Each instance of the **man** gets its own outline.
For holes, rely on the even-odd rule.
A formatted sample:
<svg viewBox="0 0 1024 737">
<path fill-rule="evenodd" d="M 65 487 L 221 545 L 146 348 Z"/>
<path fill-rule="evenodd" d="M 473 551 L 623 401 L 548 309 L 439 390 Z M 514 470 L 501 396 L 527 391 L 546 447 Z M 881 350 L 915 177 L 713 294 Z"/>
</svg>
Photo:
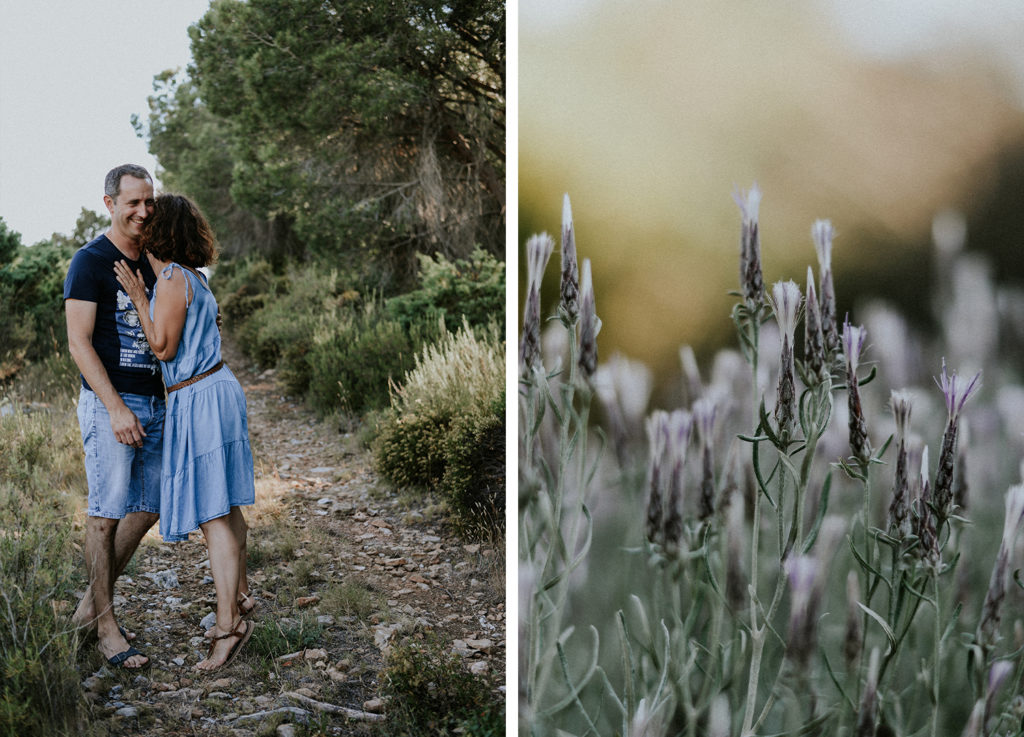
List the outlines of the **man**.
<svg viewBox="0 0 1024 737">
<path fill-rule="evenodd" d="M 157 360 L 148 347 L 135 307 L 115 279 L 114 262 L 125 258 L 133 271 L 140 270 L 151 295 L 156 279 L 138 244 L 143 224 L 153 211 L 154 191 L 152 179 L 144 167 L 127 164 L 111 170 L 106 176 L 103 199 L 112 219 L 109 230 L 82 247 L 74 255 L 65 280 L 64 295 L 70 352 L 81 373 L 82 383 L 78 406 L 89 490 L 84 554 L 90 583 L 73 617 L 74 624 L 97 633 L 99 649 L 111 665 L 136 670 L 147 664 L 149 659 L 128 642 L 135 637 L 118 626 L 113 610 L 113 587 L 145 534 L 157 520 L 160 501 L 162 429 L 164 418 L 164 389 Z"/>
</svg>

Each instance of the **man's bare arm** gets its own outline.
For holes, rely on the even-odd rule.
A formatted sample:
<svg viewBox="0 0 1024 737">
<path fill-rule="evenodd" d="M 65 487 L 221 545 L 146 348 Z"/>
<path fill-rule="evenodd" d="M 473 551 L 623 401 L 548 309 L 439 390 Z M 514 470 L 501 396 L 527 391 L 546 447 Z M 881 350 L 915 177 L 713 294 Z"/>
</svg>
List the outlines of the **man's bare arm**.
<svg viewBox="0 0 1024 737">
<path fill-rule="evenodd" d="M 92 343 L 92 337 L 96 316 L 96 303 L 68 298 L 65 302 L 66 319 L 70 353 L 89 386 L 103 403 L 111 418 L 111 426 L 117 441 L 140 448 L 145 433 L 136 415 L 127 407 L 114 387 Z"/>
</svg>

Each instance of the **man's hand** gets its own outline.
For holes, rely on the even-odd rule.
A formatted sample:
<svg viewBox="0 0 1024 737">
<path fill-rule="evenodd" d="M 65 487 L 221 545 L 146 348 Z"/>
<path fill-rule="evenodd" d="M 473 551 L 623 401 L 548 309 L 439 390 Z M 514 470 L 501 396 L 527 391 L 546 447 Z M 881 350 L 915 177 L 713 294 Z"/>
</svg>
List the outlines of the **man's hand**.
<svg viewBox="0 0 1024 737">
<path fill-rule="evenodd" d="M 126 406 L 122 404 L 120 408 L 110 411 L 111 426 L 117 442 L 137 448 L 142 448 L 142 440 L 146 435 L 140 422 L 135 414 Z"/>
</svg>

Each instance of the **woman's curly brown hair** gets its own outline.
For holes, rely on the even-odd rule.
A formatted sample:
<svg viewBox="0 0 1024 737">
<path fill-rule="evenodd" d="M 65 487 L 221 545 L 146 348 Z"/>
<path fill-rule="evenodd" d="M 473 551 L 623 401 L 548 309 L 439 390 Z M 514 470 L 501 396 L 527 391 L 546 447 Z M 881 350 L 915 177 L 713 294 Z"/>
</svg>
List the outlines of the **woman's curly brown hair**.
<svg viewBox="0 0 1024 737">
<path fill-rule="evenodd" d="M 170 261 L 195 268 L 211 265 L 217 260 L 216 240 L 208 222 L 196 205 L 185 196 L 173 194 L 162 194 L 155 198 L 153 214 L 146 220 L 142 230 L 141 243 L 143 250 L 151 253 L 161 261 Z"/>
</svg>

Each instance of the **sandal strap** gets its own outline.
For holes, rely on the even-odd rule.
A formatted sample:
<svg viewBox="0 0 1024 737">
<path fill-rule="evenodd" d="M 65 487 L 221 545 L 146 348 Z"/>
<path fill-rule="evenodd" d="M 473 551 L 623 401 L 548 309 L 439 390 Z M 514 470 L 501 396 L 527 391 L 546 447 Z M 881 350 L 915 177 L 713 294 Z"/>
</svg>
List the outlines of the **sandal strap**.
<svg viewBox="0 0 1024 737">
<path fill-rule="evenodd" d="M 244 635 L 244 633 L 239 633 L 238 628 L 240 624 L 243 624 L 243 619 L 240 615 L 234 622 L 230 631 L 225 634 L 219 635 L 214 634 L 213 640 L 222 640 L 231 637 L 235 637 Z"/>
</svg>

